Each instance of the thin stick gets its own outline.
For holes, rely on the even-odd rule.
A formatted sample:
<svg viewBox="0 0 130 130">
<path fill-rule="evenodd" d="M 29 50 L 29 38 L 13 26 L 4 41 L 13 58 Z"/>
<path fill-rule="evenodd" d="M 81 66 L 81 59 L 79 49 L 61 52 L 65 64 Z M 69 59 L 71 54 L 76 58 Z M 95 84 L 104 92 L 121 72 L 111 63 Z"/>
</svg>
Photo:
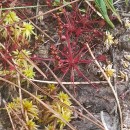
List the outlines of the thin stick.
<svg viewBox="0 0 130 130">
<path fill-rule="evenodd" d="M 30 20 L 38 18 L 38 17 L 46 15 L 60 9 L 67 6 L 68 5 L 72 4 L 80 0 L 75 0 L 71 2 L 68 2 L 65 4 L 61 6 L 48 11 L 37 15 L 33 17 L 29 18 Z M 29 19 L 25 19 L 23 20 L 22 20 L 18 22 L 16 22 L 12 24 L 7 25 L 6 27 L 9 26 L 13 26 L 13 25 L 21 23 L 28 20 Z M 1 25 L 1 27 L 2 27 L 2 26 Z"/>
<path fill-rule="evenodd" d="M 105 130 L 109 130 L 107 127 L 107 125 L 105 121 L 104 117 L 103 113 L 104 114 L 102 110 L 101 112 L 101 119 L 105 128 Z"/>
<path fill-rule="evenodd" d="M 11 116 L 7 106 L 5 100 L 3 100 L 3 102 L 7 111 L 9 117 L 13 130 L 16 130 Z"/>
<path fill-rule="evenodd" d="M 98 12 L 91 4 L 88 0 L 85 0 L 85 1 L 93 10 L 95 12 L 103 19 L 104 19 L 101 14 L 101 13 Z"/>
<path fill-rule="evenodd" d="M 19 92 L 20 102 L 22 113 L 23 115 L 24 113 L 22 101 L 22 94 L 21 87 L 20 75 L 17 71 L 18 82 L 18 86 L 20 86 L 19 88 Z"/>
<path fill-rule="evenodd" d="M 86 109 L 80 104 L 81 103 L 77 101 L 69 92 L 57 77 L 45 62 L 45 65 L 52 74 L 54 77 L 59 83 L 66 92 L 79 106 L 92 118 L 93 118 L 93 123 L 103 130 L 104 130 L 104 128 L 101 122 L 97 119 Z M 1 55 L 4 60 L 5 58 L 5 62 L 6 60 L 8 64 L 15 67 L 15 71 L 16 69 L 18 73 L 19 71 L 20 75 L 22 75 L 26 80 L 27 78 L 27 82 L 28 81 L 42 92 L 45 91 L 41 89 L 35 84 L 21 73 L 8 59 L 6 59 L 4 55 L 0 52 Z M 27 62 L 28 60 L 31 64 L 35 64 L 33 63 L 32 63 L 30 59 L 26 56 L 25 55 Z M 48 107 L 45 105 L 47 104 L 44 104 L 46 108 L 47 107 L 50 111 L 55 114 L 54 111 L 52 112 L 51 109 L 48 108 L 49 106 Z M 71 128 L 72 128 L 70 124 L 69 123 L 65 123 Z M 56 118 L 59 118 L 60 119 L 65 122 L 63 119 L 62 120 L 60 116 L 60 118 L 58 117 Z M 49 95 L 45 92 L 43 92 L 47 94 L 45 95 Z M 0 79 L 2 79 L 1 76 Z M 22 88 L 21 88 L 22 90 L 24 89 Z"/>
<path fill-rule="evenodd" d="M 90 84 L 107 84 L 109 82 L 105 81 L 93 81 L 89 82 L 61 82 L 62 84 L 67 85 L 75 84 L 76 85 L 85 84 L 83 85 Z M 30 79 L 31 81 L 41 83 L 54 84 L 60 84 L 56 81 L 46 81 L 42 80 Z"/>
<path fill-rule="evenodd" d="M 22 87 L 21 90 L 28 94 L 35 99 L 40 103 L 51 112 L 55 115 L 55 117 L 59 118 L 61 120 L 66 124 L 73 130 L 76 130 L 71 124 L 62 118 L 60 114 L 52 109 L 51 106 L 47 104 L 42 101 L 37 97 L 31 93 L 24 89 Z M 0 76 L 0 80 L 4 81 L 8 83 L 17 87 L 18 89 L 19 87 L 19 86 L 1 77 Z"/>
<path fill-rule="evenodd" d="M 12 110 L 13 114 L 17 117 L 20 122 L 21 126 L 25 128 L 27 130 L 29 130 L 29 128 L 28 128 L 26 123 L 22 120 L 14 110 Z"/>
<path fill-rule="evenodd" d="M 39 3 L 39 0 L 37 0 L 37 6 L 36 11 L 36 15 L 38 15 L 39 9 L 39 5 L 38 7 Z M 38 17 L 36 20 L 36 26 L 38 23 Z M 37 34 L 37 29 L 35 29 L 35 33 Z M 25 15 L 24 12 L 23 14 Z M 22 12 L 22 11 L 21 10 L 21 12 Z"/>
<path fill-rule="evenodd" d="M 37 29 L 48 38 L 53 42 L 55 43 L 54 39 L 50 37 L 46 32 L 45 34 L 45 31 L 40 29 L 37 25 L 33 22 L 23 13 L 26 18 L 33 24 L 36 29 Z"/>
<path fill-rule="evenodd" d="M 80 102 L 75 99 L 66 88 L 58 78 L 53 72 L 48 65 L 44 62 L 43 63 L 47 68 L 53 76 L 57 81 L 58 83 L 59 81 L 59 83 L 66 93 L 71 97 L 73 101 L 77 104 L 90 116 L 95 120 L 95 123 L 93 124 L 95 124 L 103 130 L 104 130 L 104 128 L 101 122 L 92 115 L 94 114 L 92 114 L 80 104 Z"/>
<path fill-rule="evenodd" d="M 20 122 L 21 126 L 25 127 L 26 130 L 29 130 L 25 122 L 20 118 L 16 112 L 12 109 L 11 112 L 17 117 Z"/>
<path fill-rule="evenodd" d="M 44 71 L 40 71 L 42 70 L 29 58 L 23 53 L 24 56 L 27 61 L 34 67 L 35 67 L 36 70 L 46 79 L 47 79 L 46 75 L 42 72 Z"/>
<path fill-rule="evenodd" d="M 56 116 L 55 117 L 59 118 L 61 120 L 73 130 L 76 130 L 71 124 L 64 119 L 62 117 L 59 113 L 54 110 L 53 109 L 52 107 L 45 103 L 35 96 L 26 90 L 22 88 L 21 89 L 21 90 L 27 93 L 31 96 L 37 100 L 46 108 L 52 113 Z M 3 59 L 5 59 L 9 65 L 14 66 L 16 71 L 19 72 L 20 76 L 21 75 L 28 81 L 33 85 L 40 90 L 40 88 L 26 77 L 26 76 L 22 74 L 20 70 L 17 69 L 19 68 L 17 68 L 7 59 L 6 59 L 4 55 L 0 52 L 1 55 Z M 5 79 L 0 77 L 0 80 L 2 80 L 14 85 L 15 86 L 19 88 L 19 86 L 13 83 L 12 83 L 9 81 Z M 45 91 L 41 89 L 41 92 Z M 45 94 L 49 96 L 49 94 L 47 93 Z"/>
<path fill-rule="evenodd" d="M 59 101 L 59 100 L 56 99 L 56 100 L 51 96 L 50 95 L 46 95 L 57 102 L 58 102 L 64 106 L 74 111 L 79 115 L 87 119 L 88 121 L 92 122 L 93 124 L 96 124 L 94 120 L 84 115 L 78 111 L 71 107 L 69 107 L 69 106 L 63 103 L 64 103 Z M 20 86 L 17 85 L 13 83 L 8 80 L 5 79 L 0 77 L 0 80 L 7 82 L 8 83 L 11 84 L 12 86 L 15 86 L 19 88 Z M 31 84 L 35 86 L 34 84 Z M 37 88 L 40 91 L 40 89 Z M 41 92 L 43 92 L 42 90 Z M 28 78 L 27 81 L 28 81 Z M 32 83 L 30 82 L 30 83 Z M 98 126 L 98 124 L 97 125 Z M 30 80 L 29 80 L 30 81 Z M 29 92 L 28 93 L 29 93 Z M 45 94 L 45 93 L 44 94 Z"/>
<path fill-rule="evenodd" d="M 3 8 L 0 8 L 0 11 L 9 10 L 20 9 L 31 8 L 44 7 L 47 5 L 35 5 L 33 6 L 28 6 L 18 7 L 14 6 L 16 7 Z"/>
<path fill-rule="evenodd" d="M 110 80 L 107 76 L 106 74 L 96 59 L 92 52 L 90 47 L 89 47 L 88 43 L 84 44 L 86 45 L 90 54 L 94 60 L 96 65 L 97 65 L 100 70 L 104 76 L 108 83 L 115 97 L 117 104 L 119 112 L 120 122 L 120 124 L 121 130 L 123 130 L 123 126 L 122 113 L 120 104 L 117 93 L 116 93 L 112 84 Z"/>
</svg>

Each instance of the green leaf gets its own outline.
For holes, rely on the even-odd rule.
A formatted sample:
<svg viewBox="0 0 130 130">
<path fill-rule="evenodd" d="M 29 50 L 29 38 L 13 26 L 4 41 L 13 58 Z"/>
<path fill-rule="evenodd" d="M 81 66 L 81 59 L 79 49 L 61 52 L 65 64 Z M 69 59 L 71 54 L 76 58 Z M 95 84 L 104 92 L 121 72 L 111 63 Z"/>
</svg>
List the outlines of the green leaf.
<svg viewBox="0 0 130 130">
<path fill-rule="evenodd" d="M 113 4 L 113 0 L 109 0 L 111 4 Z"/>
<path fill-rule="evenodd" d="M 129 0 L 125 0 L 126 6 L 130 5 L 129 4 Z"/>
<path fill-rule="evenodd" d="M 104 1 L 105 0 L 95 0 L 95 3 L 103 17 L 108 24 L 113 28 L 114 28 L 114 25 L 109 18 L 107 11 L 107 7 Z"/>
<path fill-rule="evenodd" d="M 107 8 L 111 10 L 121 23 L 122 23 L 121 19 L 114 6 L 113 5 L 113 0 L 104 0 L 107 7 Z"/>
</svg>

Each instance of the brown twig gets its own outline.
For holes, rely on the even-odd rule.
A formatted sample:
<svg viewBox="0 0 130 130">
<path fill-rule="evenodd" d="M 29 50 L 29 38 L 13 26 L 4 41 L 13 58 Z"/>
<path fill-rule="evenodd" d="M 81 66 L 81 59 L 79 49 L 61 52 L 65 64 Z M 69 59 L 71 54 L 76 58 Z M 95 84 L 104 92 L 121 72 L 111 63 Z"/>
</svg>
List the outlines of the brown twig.
<svg viewBox="0 0 130 130">
<path fill-rule="evenodd" d="M 94 124 L 95 124 L 100 128 L 103 130 L 104 130 L 104 128 L 101 122 L 94 117 L 91 113 L 80 104 L 80 102 L 75 99 L 66 88 L 58 78 L 53 72 L 48 65 L 44 62 L 43 63 L 47 68 L 53 76 L 61 86 L 66 93 L 71 97 L 74 102 L 75 100 L 75 104 L 76 102 L 87 114 L 95 120 Z"/>
<path fill-rule="evenodd" d="M 75 84 L 73 85 L 78 85 L 85 84 L 83 85 L 90 84 L 107 84 L 109 82 L 105 81 L 92 81 L 90 82 L 60 82 L 63 84 L 68 85 Z M 31 81 L 41 83 L 54 84 L 60 84 L 56 81 L 48 81 L 42 80 L 30 79 Z"/>
<path fill-rule="evenodd" d="M 18 69 L 18 68 L 15 67 L 11 62 L 6 59 L 2 53 L 1 52 L 1 56 L 6 60 L 9 65 L 14 66 L 15 70 L 21 75 L 24 77 L 22 78 L 24 78 L 38 90 L 42 92 L 42 93 L 46 95 L 52 99 L 54 99 L 54 98 L 42 89 L 39 87 L 29 79 L 21 73 Z M 98 126 L 100 124 L 98 124 L 88 117 L 82 114 L 68 106 L 65 106 L 69 108 L 69 109 L 73 109 L 71 110 L 75 111 L 81 116 L 85 118 L 91 122 Z M 19 87 L 17 86 L 19 85 L 17 85 L 13 83 L 12 82 L 13 86 Z M 3 81 L 7 81 L 6 80 L 2 78 L 0 78 L 2 80 L 3 79 Z M 59 101 L 59 103 L 60 103 L 64 105 L 66 104 L 63 104 L 63 103 Z M 9 81 L 7 82 L 11 84 L 11 82 Z M 3 47 L 4 49 L 4 46 Z M 27 59 L 27 58 L 26 57 L 26 59 Z M 43 74 L 43 76 L 44 76 L 44 75 Z M 21 90 L 22 90 L 22 89 L 21 88 Z"/>
<path fill-rule="evenodd" d="M 86 45 L 90 54 L 94 60 L 96 65 L 97 65 L 100 70 L 108 83 L 115 97 L 117 104 L 119 112 L 120 120 L 120 124 L 121 130 L 123 129 L 123 125 L 122 114 L 120 103 L 118 97 L 118 96 L 115 90 L 114 89 L 114 88 L 110 80 L 107 76 L 103 69 L 102 68 L 99 63 L 96 59 L 92 52 L 90 47 L 89 47 L 88 43 L 84 44 Z"/>
<path fill-rule="evenodd" d="M 71 2 L 69 2 L 61 6 L 48 11 L 37 15 L 33 17 L 29 18 L 29 21 L 30 20 L 38 18 L 38 17 L 46 15 L 60 9 L 67 6 L 68 5 L 72 4 L 79 1 L 80 0 L 75 0 Z M 28 19 L 23 19 L 25 20 L 22 20 L 18 22 L 16 22 L 12 24 L 7 25 L 6 27 L 9 26 L 13 26 L 13 25 L 21 23 L 28 20 Z M 1 27 L 2 27 L 2 26 L 1 25 Z"/>
<path fill-rule="evenodd" d="M 55 78 L 66 92 L 81 108 L 85 111 L 87 112 L 85 113 L 88 113 L 90 117 L 91 117 L 96 121 L 93 121 L 93 123 L 103 130 L 104 130 L 104 129 L 101 122 L 98 120 L 87 110 L 73 97 L 65 87 L 60 81 L 57 77 L 48 66 L 45 62 L 45 65 Z M 36 87 L 37 89 L 50 97 L 50 95 L 40 88 L 34 83 L 21 73 L 19 69 L 15 67 L 8 59 L 6 59 L 4 55 L 0 52 L 1 55 L 4 60 L 5 58 L 5 62 L 6 60 L 8 64 L 12 66 L 14 66 L 14 68 L 15 68 L 17 72 L 21 75 L 28 81 L 30 82 L 28 83 L 30 83 Z M 29 58 L 25 58 L 29 61 L 30 61 Z M 0 79 L 2 79 L 1 76 Z M 21 90 L 23 90 L 22 87 Z M 52 112 L 53 114 L 55 113 L 53 112 Z M 68 124 L 67 124 L 68 126 L 70 125 Z M 32 64 L 31 61 L 30 63 Z M 63 122 L 63 119 L 62 120 Z M 90 120 L 91 122 L 91 119 Z"/>
<path fill-rule="evenodd" d="M 39 0 L 37 0 L 37 6 L 36 11 L 36 15 L 38 15 L 39 9 Z M 36 20 L 36 26 L 38 23 L 38 17 Z M 35 29 L 35 33 L 37 34 L 37 29 Z M 24 13 L 24 15 L 25 15 L 25 14 Z"/>
<path fill-rule="evenodd" d="M 4 99 L 3 102 L 7 111 L 9 117 L 13 130 L 16 130 L 11 116 L 7 106 L 6 103 L 6 101 Z"/>
<path fill-rule="evenodd" d="M 61 117 L 61 115 L 52 109 L 51 106 L 50 106 L 42 101 L 37 97 L 23 88 L 21 88 L 21 90 L 28 94 L 35 99 L 40 103 L 46 108 L 49 110 L 51 111 L 49 112 L 52 112 L 55 116 L 56 117 L 58 118 L 68 125 L 72 130 L 76 130 L 73 126 Z M 1 77 L 0 76 L 0 80 L 1 80 L 15 86 L 18 88 L 19 88 L 19 86 Z"/>
<path fill-rule="evenodd" d="M 53 99 L 53 97 L 52 97 L 42 89 L 40 88 L 34 83 L 20 72 L 20 70 L 13 65 L 8 59 L 6 59 L 4 55 L 0 52 L 1 55 L 3 59 L 5 59 L 9 65 L 14 66 L 15 70 L 21 75 L 24 77 L 22 78 L 24 78 L 30 83 L 34 86 L 35 86 L 35 88 L 42 92 Z M 74 98 L 75 100 L 78 104 L 79 105 L 90 115 L 88 116 L 91 116 L 94 120 L 91 119 L 87 117 L 86 119 L 87 119 L 92 122 L 96 125 L 103 130 L 104 130 L 104 129 L 100 123 L 100 121 L 99 121 L 89 112 L 79 103 L 78 102 L 73 96 L 69 93 L 69 96 L 70 94 L 72 98 L 73 97 L 72 100 Z M 7 80 L 0 77 L 0 79 L 7 82 Z M 13 83 L 14 86 L 18 87 L 18 85 L 16 85 Z M 59 83 L 63 86 L 65 86 L 61 84 L 63 83 Z M 54 115 L 56 113 L 54 113 L 51 111 Z M 8 83 L 11 83 L 9 80 Z M 98 122 L 93 121 L 96 120 Z M 21 90 L 23 90 L 22 87 Z M 68 123 L 67 125 L 69 126 Z"/>
<path fill-rule="evenodd" d="M 21 85 L 20 74 L 17 72 L 18 85 L 20 87 L 19 90 L 19 94 L 20 102 L 22 113 L 23 115 L 24 113 L 22 101 L 22 96 Z"/>
<path fill-rule="evenodd" d="M 61 115 L 52 109 L 51 106 L 50 106 L 43 102 L 38 98 L 36 97 L 32 94 L 26 90 L 22 88 L 21 89 L 21 90 L 27 93 L 31 96 L 37 100 L 46 108 L 55 115 L 55 117 L 59 118 L 61 120 L 73 130 L 76 130 L 73 126 L 61 117 Z M 30 83 L 34 86 L 40 91 L 47 95 L 47 96 L 52 97 L 42 89 L 39 87 L 25 76 L 26 75 L 23 75 L 21 71 L 17 68 L 7 59 L 6 59 L 4 55 L 0 52 L 1 55 L 4 60 L 5 58 L 5 60 L 9 65 L 13 66 L 16 71 L 22 76 Z M 19 88 L 19 86 L 1 77 L 0 76 L 0 80 L 2 80 L 10 84 L 12 84 L 17 87 Z"/>
</svg>

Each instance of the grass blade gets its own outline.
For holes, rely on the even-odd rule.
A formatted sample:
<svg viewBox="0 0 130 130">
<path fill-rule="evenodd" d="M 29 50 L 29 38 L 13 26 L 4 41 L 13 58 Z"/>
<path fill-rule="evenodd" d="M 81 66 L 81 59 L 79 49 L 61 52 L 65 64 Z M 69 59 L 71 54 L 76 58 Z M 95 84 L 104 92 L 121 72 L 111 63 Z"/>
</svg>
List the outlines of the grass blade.
<svg viewBox="0 0 130 130">
<path fill-rule="evenodd" d="M 107 7 L 107 8 L 111 10 L 121 23 L 122 23 L 121 19 L 114 6 L 113 5 L 113 0 L 104 0 Z"/>
<path fill-rule="evenodd" d="M 114 25 L 109 18 L 107 11 L 107 8 L 105 3 L 104 0 L 95 0 L 95 3 L 103 17 L 108 24 L 113 28 L 114 28 Z"/>
</svg>

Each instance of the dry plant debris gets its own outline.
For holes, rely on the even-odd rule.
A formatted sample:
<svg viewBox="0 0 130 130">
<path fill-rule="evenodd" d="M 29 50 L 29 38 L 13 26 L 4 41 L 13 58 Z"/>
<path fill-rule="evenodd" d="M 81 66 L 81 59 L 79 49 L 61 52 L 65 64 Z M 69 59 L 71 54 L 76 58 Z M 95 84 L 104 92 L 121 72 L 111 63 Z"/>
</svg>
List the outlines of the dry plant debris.
<svg viewBox="0 0 130 130">
<path fill-rule="evenodd" d="M 1 2 L 0 3 L 0 85 L 1 98 L 0 105 L 0 124 L 2 124 L 1 121 L 2 112 L 6 113 L 5 114 L 2 120 L 7 116 L 10 118 L 4 122 L 11 120 L 9 126 L 0 125 L 3 129 L 9 127 L 14 130 L 65 130 L 84 130 L 88 129 L 99 130 L 105 130 L 109 129 L 113 130 L 125 130 L 126 128 L 130 129 L 130 124 L 126 122 L 126 118 L 130 118 L 126 114 L 129 104 L 124 98 L 129 94 L 129 85 L 130 53 L 120 50 L 120 43 L 126 42 L 129 43 L 130 41 L 129 35 L 130 21 L 128 17 L 124 18 L 120 15 L 119 6 L 120 2 L 111 0 L 94 0 L 96 1 L 76 0 L 72 1 L 68 0 L 48 0 L 42 1 L 38 0 L 34 0 L 26 2 L 25 0 L 6 0 Z M 123 32 L 113 34 L 113 27 L 118 28 L 122 28 Z M 129 3 L 128 1 L 124 1 L 123 7 L 128 7 Z M 126 84 L 122 87 L 121 89 L 121 84 Z M 4 89 L 8 87 L 8 91 Z M 79 122 L 79 127 L 76 122 Z M 110 120 L 114 122 L 113 124 Z"/>
</svg>

